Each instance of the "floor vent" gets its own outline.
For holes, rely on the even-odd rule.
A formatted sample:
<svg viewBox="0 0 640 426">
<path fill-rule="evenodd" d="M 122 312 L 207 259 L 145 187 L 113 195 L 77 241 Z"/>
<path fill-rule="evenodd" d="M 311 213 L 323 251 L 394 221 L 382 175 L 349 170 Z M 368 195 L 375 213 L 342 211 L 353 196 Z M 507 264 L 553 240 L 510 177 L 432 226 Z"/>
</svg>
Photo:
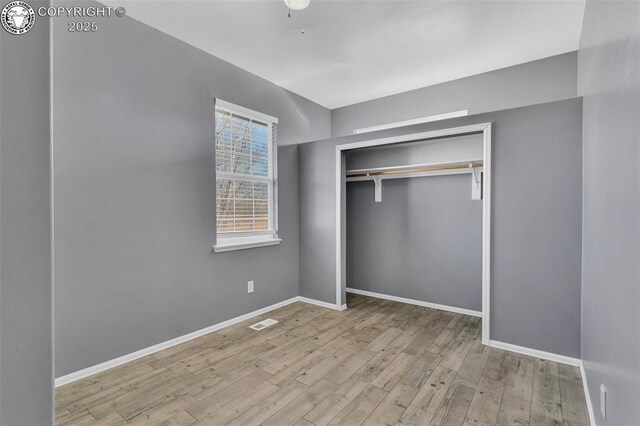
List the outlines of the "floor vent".
<svg viewBox="0 0 640 426">
<path fill-rule="evenodd" d="M 278 323 L 278 321 L 273 319 L 267 319 L 250 326 L 249 328 L 256 330 L 261 330 L 277 323 Z"/>
</svg>

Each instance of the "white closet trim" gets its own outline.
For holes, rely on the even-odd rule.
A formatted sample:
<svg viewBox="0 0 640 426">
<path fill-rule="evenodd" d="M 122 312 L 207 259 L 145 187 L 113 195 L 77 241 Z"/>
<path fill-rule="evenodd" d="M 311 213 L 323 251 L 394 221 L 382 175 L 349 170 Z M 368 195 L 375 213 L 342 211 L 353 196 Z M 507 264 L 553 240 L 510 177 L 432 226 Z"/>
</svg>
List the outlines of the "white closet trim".
<svg viewBox="0 0 640 426">
<path fill-rule="evenodd" d="M 483 217 L 482 290 L 482 343 L 488 346 L 490 338 L 490 301 L 491 217 L 491 122 L 405 135 L 374 139 L 335 146 L 335 223 L 335 255 L 336 273 L 335 278 L 336 306 L 342 306 L 343 294 L 343 271 L 342 259 L 344 223 L 343 212 L 343 187 L 346 187 L 346 178 L 344 174 L 343 161 L 346 161 L 344 151 L 360 148 L 393 144 L 474 133 L 481 133 L 483 137 Z"/>
</svg>

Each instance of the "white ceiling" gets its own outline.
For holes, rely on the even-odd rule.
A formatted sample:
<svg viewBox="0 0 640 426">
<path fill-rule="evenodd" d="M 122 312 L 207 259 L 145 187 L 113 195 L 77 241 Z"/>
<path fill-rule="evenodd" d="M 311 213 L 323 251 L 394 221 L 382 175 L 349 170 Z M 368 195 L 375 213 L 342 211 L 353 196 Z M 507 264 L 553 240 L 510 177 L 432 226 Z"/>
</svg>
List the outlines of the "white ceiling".
<svg viewBox="0 0 640 426">
<path fill-rule="evenodd" d="M 297 12 L 287 19 L 287 9 L 282 0 L 245 1 L 195 0 L 169 1 L 107 0 L 108 5 L 126 7 L 128 15 L 147 24 L 329 108 L 334 108 L 468 76 L 578 49 L 584 5 L 584 0 L 562 1 L 452 1 L 395 1 L 313 0 L 304 13 Z"/>
</svg>

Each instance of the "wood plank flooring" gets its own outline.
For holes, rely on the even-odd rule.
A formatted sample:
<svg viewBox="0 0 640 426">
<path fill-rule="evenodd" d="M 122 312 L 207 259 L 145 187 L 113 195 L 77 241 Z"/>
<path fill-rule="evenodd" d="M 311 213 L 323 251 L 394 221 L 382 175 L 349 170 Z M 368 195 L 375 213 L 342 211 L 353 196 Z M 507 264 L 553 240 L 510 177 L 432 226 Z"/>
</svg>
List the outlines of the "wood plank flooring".
<svg viewBox="0 0 640 426">
<path fill-rule="evenodd" d="M 302 303 L 295 303 L 255 318 L 62 387 L 56 390 L 56 424 L 61 425 L 224 425 L 426 425 L 589 425 L 580 374 L 577 368 L 483 346 L 480 342 L 481 319 L 474 317 L 349 294 L 347 311 L 340 312 Z M 267 317 L 277 319 L 279 323 L 260 332 L 247 327 Z"/>
</svg>

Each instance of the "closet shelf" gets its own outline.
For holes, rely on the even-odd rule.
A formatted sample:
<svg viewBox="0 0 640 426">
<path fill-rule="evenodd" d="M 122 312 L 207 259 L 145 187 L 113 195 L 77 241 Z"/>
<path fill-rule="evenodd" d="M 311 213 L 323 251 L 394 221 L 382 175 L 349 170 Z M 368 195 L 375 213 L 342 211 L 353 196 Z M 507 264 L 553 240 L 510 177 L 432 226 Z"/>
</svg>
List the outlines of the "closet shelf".
<svg viewBox="0 0 640 426">
<path fill-rule="evenodd" d="M 482 200 L 482 186 L 483 160 L 465 160 L 463 161 L 400 166 L 377 168 L 353 170 L 346 171 L 346 182 L 372 180 L 375 185 L 375 202 L 382 202 L 382 179 L 393 179 L 458 174 L 467 173 L 471 174 L 472 200 Z"/>
<path fill-rule="evenodd" d="M 461 161 L 442 163 L 436 163 L 412 165 L 365 169 L 349 170 L 345 173 L 348 180 L 360 180 L 370 178 L 377 176 L 383 177 L 387 176 L 408 175 L 427 173 L 440 172 L 467 171 L 471 172 L 473 168 L 483 169 L 483 160 L 466 160 Z"/>
</svg>

